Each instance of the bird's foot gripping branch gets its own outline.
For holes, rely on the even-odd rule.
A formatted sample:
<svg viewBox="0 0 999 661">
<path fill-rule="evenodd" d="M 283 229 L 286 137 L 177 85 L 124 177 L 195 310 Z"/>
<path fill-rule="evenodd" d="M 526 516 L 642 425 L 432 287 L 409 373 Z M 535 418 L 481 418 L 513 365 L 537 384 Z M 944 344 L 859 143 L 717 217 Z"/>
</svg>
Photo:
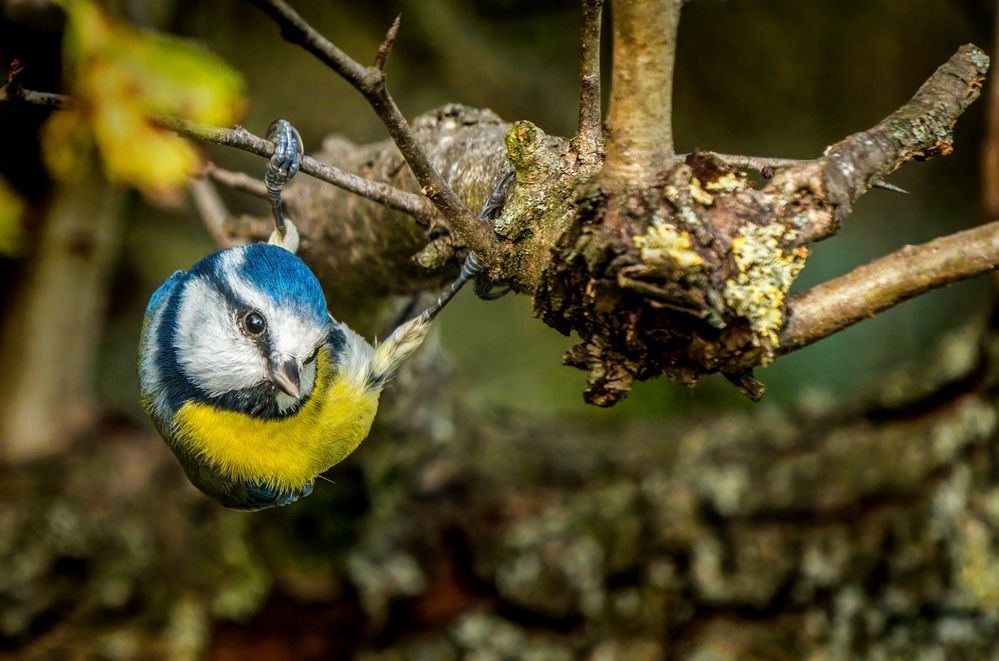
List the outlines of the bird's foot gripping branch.
<svg viewBox="0 0 999 661">
<path fill-rule="evenodd" d="M 953 258 L 945 265 L 921 261 L 921 248 L 906 248 L 906 260 L 892 255 L 796 297 L 789 292 L 808 255 L 807 245 L 835 234 L 857 197 L 905 162 L 950 152 L 954 121 L 977 96 L 988 67 L 988 57 L 974 46 L 964 46 L 931 76 L 910 102 L 871 129 L 849 137 L 829 148 L 824 157 L 783 168 L 761 188 L 754 187 L 745 175 L 711 153 L 695 153 L 663 169 L 655 184 L 608 191 L 599 175 L 575 185 L 572 221 L 557 213 L 564 230 L 552 246 L 550 258 L 537 280 L 534 312 L 548 324 L 566 334 L 577 332 L 582 341 L 567 353 L 565 363 L 590 371 L 586 401 L 608 407 L 626 395 L 633 381 L 664 375 L 691 385 L 701 376 L 720 371 L 754 401 L 763 395 L 763 385 L 752 377 L 752 369 L 919 293 L 996 267 L 999 227 L 985 226 L 947 244 Z M 531 172 L 518 169 L 518 183 L 532 180 Z M 939 240 L 922 252 L 938 254 L 944 240 Z"/>
</svg>

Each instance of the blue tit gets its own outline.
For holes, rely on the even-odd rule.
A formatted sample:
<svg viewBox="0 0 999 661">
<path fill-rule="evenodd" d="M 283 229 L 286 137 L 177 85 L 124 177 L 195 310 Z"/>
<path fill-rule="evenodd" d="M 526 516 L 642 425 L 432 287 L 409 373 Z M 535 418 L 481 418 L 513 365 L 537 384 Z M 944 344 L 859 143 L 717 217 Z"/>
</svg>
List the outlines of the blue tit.
<svg viewBox="0 0 999 661">
<path fill-rule="evenodd" d="M 178 271 L 156 290 L 147 306 L 140 343 L 139 371 L 142 403 L 194 485 L 226 507 L 253 510 L 288 504 L 310 494 L 316 477 L 354 451 L 370 431 L 383 384 L 421 344 L 430 326 L 429 315 L 421 315 L 400 326 L 378 349 L 329 314 L 319 281 L 301 259 L 279 245 L 255 244 L 214 252 L 185 272 Z"/>
<path fill-rule="evenodd" d="M 351 454 L 370 432 L 382 387 L 424 340 L 433 319 L 467 282 L 474 280 L 482 295 L 492 288 L 476 255 L 470 252 L 457 279 L 423 313 L 397 327 L 377 348 L 329 314 L 320 284 L 309 268 L 294 253 L 299 238 L 293 223 L 284 216 L 280 192 L 301 166 L 303 151 L 299 134 L 286 120 L 276 120 L 267 133 L 276 146 L 264 179 L 276 223 L 269 243 L 230 248 L 208 255 L 186 272 L 177 271 L 153 293 L 145 312 L 138 363 L 142 404 L 193 484 L 226 507 L 253 510 L 290 504 L 311 493 L 316 477 Z M 479 218 L 493 221 L 505 201 L 513 177 L 507 174 L 486 201 Z"/>
</svg>

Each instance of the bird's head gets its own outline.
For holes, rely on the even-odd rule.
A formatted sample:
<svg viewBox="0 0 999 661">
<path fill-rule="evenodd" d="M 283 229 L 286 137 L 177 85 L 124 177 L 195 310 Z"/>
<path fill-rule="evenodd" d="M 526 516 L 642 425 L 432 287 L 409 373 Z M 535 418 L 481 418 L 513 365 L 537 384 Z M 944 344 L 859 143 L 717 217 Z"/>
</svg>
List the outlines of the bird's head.
<svg viewBox="0 0 999 661">
<path fill-rule="evenodd" d="M 283 248 L 266 244 L 254 244 L 219 251 L 202 259 L 190 271 L 176 310 L 173 344 L 176 349 L 177 364 L 193 385 L 228 408 L 258 414 L 281 414 L 294 408 L 310 395 L 316 380 L 317 355 L 335 330 L 318 280 L 302 260 Z"/>
</svg>

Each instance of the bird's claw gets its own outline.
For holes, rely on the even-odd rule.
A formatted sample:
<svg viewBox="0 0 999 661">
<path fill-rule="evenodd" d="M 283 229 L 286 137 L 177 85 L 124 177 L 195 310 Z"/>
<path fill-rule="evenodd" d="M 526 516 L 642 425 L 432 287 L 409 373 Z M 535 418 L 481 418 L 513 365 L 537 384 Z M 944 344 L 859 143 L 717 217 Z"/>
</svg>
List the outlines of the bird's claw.
<svg viewBox="0 0 999 661">
<path fill-rule="evenodd" d="M 515 183 L 515 172 L 511 169 L 500 179 L 488 196 L 480 210 L 479 215 L 480 222 L 487 222 L 494 225 L 504 208 L 510 193 Z M 485 268 L 475 253 L 470 253 L 463 268 L 468 269 L 473 269 L 474 281 L 474 290 L 478 298 L 485 300 L 495 300 L 502 297 L 510 291 L 510 286 L 500 286 L 490 280 L 484 272 Z"/>
<path fill-rule="evenodd" d="M 278 119 L 271 124 L 267 132 L 267 139 L 274 143 L 275 149 L 268 163 L 264 181 L 272 207 L 278 239 L 284 240 L 286 233 L 286 220 L 284 216 L 281 195 L 284 188 L 300 169 L 304 152 L 303 143 L 298 132 L 291 123 L 283 119 Z"/>
<path fill-rule="evenodd" d="M 287 491 L 279 491 L 273 487 L 263 483 L 258 483 L 247 486 L 247 492 L 250 498 L 250 504 L 256 510 L 289 505 L 312 494 L 314 483 L 310 480 L 300 488 Z"/>
<path fill-rule="evenodd" d="M 269 162 L 265 182 L 269 180 L 275 184 L 274 188 L 280 190 L 299 170 L 304 152 L 302 141 L 298 132 L 291 123 L 283 119 L 273 121 L 267 132 L 267 138 L 276 146 Z M 268 192 L 272 186 L 268 183 Z"/>
</svg>

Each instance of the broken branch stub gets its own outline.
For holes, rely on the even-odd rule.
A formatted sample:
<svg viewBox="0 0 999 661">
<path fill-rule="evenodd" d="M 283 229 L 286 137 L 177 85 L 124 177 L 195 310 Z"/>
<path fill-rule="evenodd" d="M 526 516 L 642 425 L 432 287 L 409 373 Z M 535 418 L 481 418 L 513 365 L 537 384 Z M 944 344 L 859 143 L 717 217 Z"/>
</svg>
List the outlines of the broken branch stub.
<svg viewBox="0 0 999 661">
<path fill-rule="evenodd" d="M 610 192 L 589 179 L 576 181 L 573 219 L 556 241 L 536 289 L 535 314 L 562 333 L 577 332 L 583 341 L 567 353 L 565 363 L 590 371 L 586 401 L 608 407 L 628 394 L 632 382 L 662 375 L 691 385 L 709 373 L 722 372 L 754 401 L 763 395 L 761 384 L 750 376 L 754 367 L 770 363 L 781 351 L 781 336 L 790 288 L 808 258 L 807 244 L 834 234 L 855 200 L 875 182 L 909 160 L 949 153 L 953 123 L 978 94 L 988 65 L 988 57 L 974 46 L 964 46 L 922 86 L 910 102 L 873 128 L 850 137 L 831 147 L 823 158 L 782 169 L 761 189 L 754 188 L 746 176 L 709 153 L 696 152 L 661 169 L 654 185 Z M 518 183 L 532 178 L 518 166 Z"/>
</svg>

